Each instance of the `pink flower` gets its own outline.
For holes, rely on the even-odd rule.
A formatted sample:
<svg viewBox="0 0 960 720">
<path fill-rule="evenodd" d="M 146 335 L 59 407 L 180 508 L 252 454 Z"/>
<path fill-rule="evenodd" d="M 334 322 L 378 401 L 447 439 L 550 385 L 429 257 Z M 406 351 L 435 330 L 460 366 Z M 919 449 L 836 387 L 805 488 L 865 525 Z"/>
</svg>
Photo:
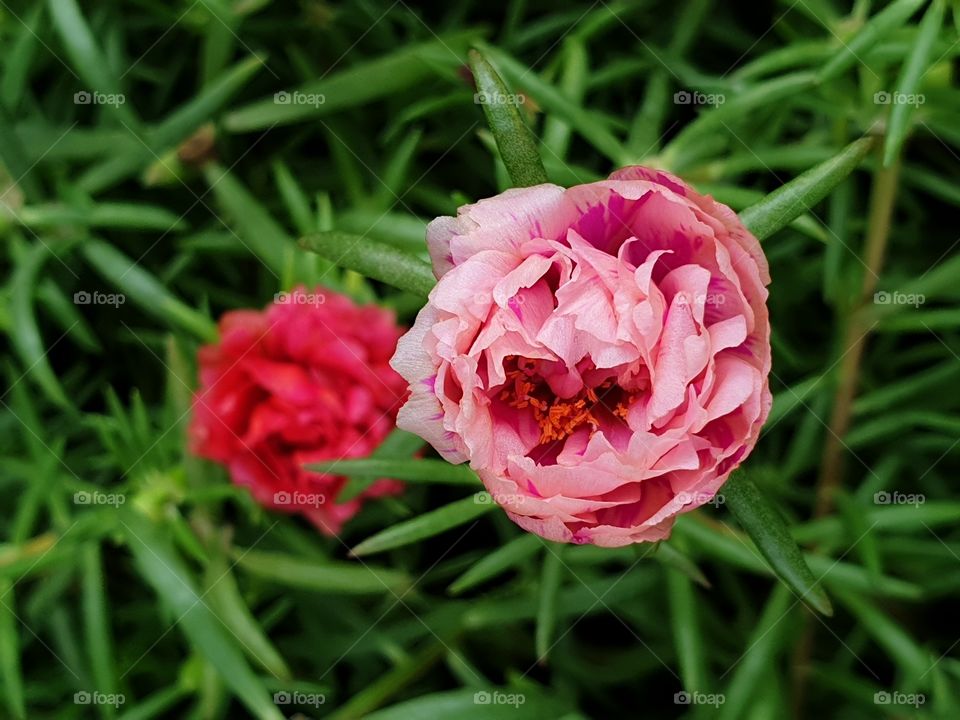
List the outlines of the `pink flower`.
<svg viewBox="0 0 960 720">
<path fill-rule="evenodd" d="M 359 497 L 337 505 L 336 500 L 346 481 L 343 477 L 304 470 L 305 463 L 367 456 L 391 430 L 405 391 L 404 382 L 387 364 L 402 330 L 395 323 L 391 313 L 373 306 L 361 307 L 334 292 L 297 290 L 282 294 L 262 312 L 247 310 L 226 313 L 219 323 L 221 342 L 201 348 L 199 355 L 200 388 L 196 394 L 190 431 L 191 446 L 194 453 L 225 465 L 235 483 L 247 487 L 260 504 L 281 512 L 302 513 L 327 534 L 334 534 L 359 510 L 363 498 L 399 492 L 402 486 L 395 481 L 378 480 Z"/>
<path fill-rule="evenodd" d="M 391 364 L 410 382 L 411 396 L 398 415 L 398 426 L 424 436 L 450 463 L 468 460 L 494 498 L 520 527 L 552 540 L 612 546 L 667 538 L 676 515 L 710 501 L 733 469 L 747 457 L 769 412 L 770 330 L 766 306 L 768 266 L 759 244 L 729 208 L 701 195 L 673 175 L 642 167 L 627 167 L 602 181 L 566 189 L 548 184 L 509 191 L 460 209 L 458 216 L 437 218 L 428 226 L 428 242 L 438 283 L 413 327 L 401 340 Z"/>
</svg>

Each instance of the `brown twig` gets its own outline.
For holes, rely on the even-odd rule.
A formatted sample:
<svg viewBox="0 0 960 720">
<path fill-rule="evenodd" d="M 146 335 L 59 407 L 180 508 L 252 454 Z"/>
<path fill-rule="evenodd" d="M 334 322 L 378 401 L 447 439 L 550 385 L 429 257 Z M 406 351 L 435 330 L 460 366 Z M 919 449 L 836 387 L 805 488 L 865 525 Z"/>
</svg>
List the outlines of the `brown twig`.
<svg viewBox="0 0 960 720">
<path fill-rule="evenodd" d="M 868 324 L 865 309 L 872 302 L 884 261 L 898 185 L 900 162 L 899 158 L 890 167 L 884 167 L 882 161 L 882 143 L 878 143 L 876 159 L 877 165 L 873 175 L 868 222 L 864 246 L 864 275 L 859 296 L 848 314 L 832 414 L 824 447 L 816 490 L 816 498 L 813 516 L 818 518 L 830 513 L 834 505 L 836 494 L 842 483 L 846 447 L 843 440 L 850 426 L 853 405 L 859 381 L 861 361 L 872 326 Z M 793 655 L 792 669 L 793 707 L 795 717 L 802 717 L 808 668 L 814 650 L 815 628 L 812 615 L 808 612 L 804 618 L 803 629 Z"/>
<path fill-rule="evenodd" d="M 849 427 L 859 379 L 861 361 L 871 327 L 867 323 L 864 308 L 872 301 L 883 265 L 897 189 L 900 164 L 899 160 L 889 167 L 884 167 L 881 160 L 882 146 L 878 144 L 877 168 L 874 172 L 867 231 L 864 250 L 864 272 L 860 296 L 848 319 L 837 380 L 836 396 L 821 461 L 821 470 L 818 482 L 814 517 L 822 517 L 832 509 L 836 493 L 841 484 L 846 449 L 843 440 Z"/>
</svg>

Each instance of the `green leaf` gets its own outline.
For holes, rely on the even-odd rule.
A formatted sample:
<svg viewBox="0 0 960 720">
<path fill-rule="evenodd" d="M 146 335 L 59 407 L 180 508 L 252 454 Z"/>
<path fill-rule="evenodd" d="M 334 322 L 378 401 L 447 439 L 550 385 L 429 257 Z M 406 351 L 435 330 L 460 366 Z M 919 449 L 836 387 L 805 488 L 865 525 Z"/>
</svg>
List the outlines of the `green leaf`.
<svg viewBox="0 0 960 720">
<path fill-rule="evenodd" d="M 777 584 L 773 589 L 757 623 L 747 640 L 745 649 L 725 673 L 734 672 L 725 690 L 726 701 L 720 708 L 720 720 L 736 720 L 748 716 L 748 711 L 767 671 L 775 666 L 777 654 L 781 650 L 792 624 L 788 614 L 797 601 L 785 586 Z"/>
<path fill-rule="evenodd" d="M 151 145 L 158 154 L 167 148 L 185 139 L 205 122 L 209 120 L 226 103 L 262 68 L 266 66 L 266 58 L 258 55 L 254 55 L 240 61 L 217 77 L 215 81 L 206 87 L 194 97 L 169 115 L 150 131 L 148 138 Z"/>
<path fill-rule="evenodd" d="M 418 128 L 408 132 L 405 138 L 397 144 L 390 157 L 385 160 L 378 182 L 376 207 L 389 210 L 400 201 L 411 181 L 409 177 L 412 164 L 415 158 L 417 150 L 423 134 L 422 130 Z"/>
<path fill-rule="evenodd" d="M 656 151 L 662 138 L 664 120 L 670 108 L 670 96 L 672 80 L 668 70 L 671 60 L 667 59 L 665 63 L 650 52 L 654 65 L 654 70 L 648 76 L 643 95 L 643 100 L 631 123 L 629 145 L 631 152 L 639 158 Z M 692 2 L 684 3 L 674 23 L 675 33 L 667 50 L 671 58 L 680 58 L 686 54 L 690 46 L 700 33 L 705 18 L 709 16 L 713 0 L 693 0 Z"/>
<path fill-rule="evenodd" d="M 839 75 L 858 62 L 862 62 L 862 58 L 866 52 L 903 23 L 923 4 L 925 0 L 896 0 L 869 20 L 849 41 L 841 42 L 841 48 L 817 74 L 818 82 L 823 83 Z"/>
<path fill-rule="evenodd" d="M 545 542 L 546 549 L 539 584 L 539 595 L 535 639 L 535 647 L 537 659 L 540 664 L 546 664 L 549 652 L 554 644 L 554 636 L 557 618 L 557 600 L 562 578 L 563 563 L 562 558 L 564 546 Z"/>
<path fill-rule="evenodd" d="M 535 554 L 545 541 L 533 534 L 525 533 L 485 555 L 451 584 L 447 591 L 452 595 L 459 595 L 470 589 L 491 579 L 522 562 Z"/>
<path fill-rule="evenodd" d="M 311 234 L 300 239 L 300 244 L 307 249 L 317 253 L 340 266 L 357 272 L 365 276 L 425 297 L 436 283 L 430 264 L 393 247 L 364 237 L 338 231 Z"/>
<path fill-rule="evenodd" d="M 893 102 L 886 130 L 883 161 L 885 166 L 891 166 L 897 156 L 908 132 L 910 118 L 916 108 L 916 103 L 902 101 L 907 97 L 916 95 L 921 79 L 928 68 L 931 56 L 942 25 L 945 4 L 940 0 L 934 0 L 923 17 L 915 43 L 903 67 L 896 86 L 896 91 L 892 97 Z"/>
<path fill-rule="evenodd" d="M 883 561 L 877 537 L 868 524 L 865 516 L 862 512 L 862 506 L 849 492 L 841 491 L 836 496 L 837 506 L 850 534 L 858 540 L 854 550 L 865 566 L 872 585 L 876 586 L 882 574 Z M 814 563 L 809 563 L 812 571 L 822 577 L 824 571 L 819 571 Z"/>
<path fill-rule="evenodd" d="M 817 375 L 798 382 L 782 391 L 775 394 L 773 400 L 773 405 L 767 420 L 767 427 L 773 427 L 796 410 L 810 403 L 808 398 L 815 395 L 824 377 Z"/>
<path fill-rule="evenodd" d="M 729 101 L 717 105 L 712 109 L 705 111 L 682 129 L 669 144 L 663 153 L 663 163 L 668 167 L 678 167 L 683 165 L 682 159 L 692 152 L 696 154 L 698 147 L 707 139 L 719 132 L 731 132 L 730 123 L 736 123 L 745 117 L 759 110 L 778 107 L 788 98 L 795 96 L 799 93 L 808 92 L 814 84 L 814 75 L 809 72 L 798 72 L 784 75 L 760 82 L 730 96 Z"/>
<path fill-rule="evenodd" d="M 16 29 L 16 38 L 10 42 L 10 51 L 6 57 L 3 76 L 0 80 L 0 94 L 5 108 L 12 110 L 17 108 L 29 79 L 30 70 L 41 42 L 38 32 L 44 11 L 44 4 L 35 2 L 30 9 L 19 18 L 20 27 Z M 19 177 L 22 173 L 15 171 L 15 175 Z"/>
<path fill-rule="evenodd" d="M 516 88 L 522 87 L 538 104 L 561 119 L 565 121 L 596 149 L 617 165 L 627 164 L 629 158 L 629 154 L 623 143 L 613 135 L 595 113 L 588 112 L 541 78 L 533 71 L 498 48 L 483 44 L 481 48 L 485 56 L 494 63 L 509 83 Z"/>
<path fill-rule="evenodd" d="M 743 82 L 757 79 L 761 77 L 798 66 L 804 67 L 824 62 L 836 53 L 827 40 L 817 39 L 815 40 L 801 40 L 758 56 L 755 60 L 745 63 L 729 75 L 731 80 Z"/>
<path fill-rule="evenodd" d="M 396 524 L 368 538 L 352 549 L 351 554 L 355 556 L 368 555 L 403 546 L 438 534 L 471 521 L 496 508 L 489 493 L 481 492 L 431 511 L 410 520 Z"/>
<path fill-rule="evenodd" d="M 530 693 L 527 688 L 500 688 L 486 687 L 481 690 L 458 690 L 424 695 L 383 709 L 365 716 L 365 720 L 434 720 L 452 718 L 459 720 L 542 720 L 546 718 L 563 718 L 570 711 L 554 693 Z M 515 703 L 508 703 L 509 698 L 517 696 L 518 692 L 523 697 Z M 496 704 L 492 703 L 492 692 L 498 692 L 500 699 Z M 572 715 L 571 720 L 580 716 Z"/>
<path fill-rule="evenodd" d="M 138 704 L 122 714 L 117 720 L 151 720 L 157 717 L 169 717 L 168 711 L 190 693 L 190 689 L 180 683 L 156 692 L 138 701 Z"/>
<path fill-rule="evenodd" d="M 411 254 L 426 255 L 427 251 L 425 239 L 427 220 L 406 213 L 370 211 L 360 208 L 356 208 L 337 215 L 336 229 L 371 238 L 394 246 Z M 316 228 L 322 230 L 335 229 L 331 228 Z"/>
<path fill-rule="evenodd" d="M 122 99 L 117 103 L 108 103 L 107 107 L 129 125 L 135 127 L 139 126 L 139 121 L 121 93 L 120 79 L 113 73 L 113 66 L 97 44 L 96 39 L 75 0 L 48 0 L 48 6 L 54 27 L 59 34 L 68 58 L 73 68 L 87 87 L 81 90 L 88 93 L 95 91 L 110 95 L 118 96 Z"/>
<path fill-rule="evenodd" d="M 737 567 L 765 575 L 775 575 L 768 565 L 732 527 L 708 525 L 703 518 L 699 518 L 694 515 L 679 516 L 675 525 L 675 535 L 689 540 L 691 546 L 695 548 L 698 554 Z"/>
<path fill-rule="evenodd" d="M 72 225 L 91 228 L 115 228 L 169 232 L 183 229 L 186 225 L 182 218 L 163 207 L 137 203 L 117 203 L 105 202 L 85 208 L 74 208 L 61 203 L 37 204 L 23 207 L 16 219 L 23 224 L 34 229 L 43 228 L 55 228 L 61 225 Z"/>
<path fill-rule="evenodd" d="M 739 523 L 750 536 L 763 556 L 780 579 L 790 587 L 815 610 L 827 615 L 832 615 L 832 608 L 828 597 L 807 565 L 785 522 L 777 510 L 741 469 L 734 473 L 724 485 L 722 490 L 725 500 Z"/>
<path fill-rule="evenodd" d="M 41 242 L 37 242 L 18 260 L 10 282 L 10 304 L 11 326 L 9 336 L 24 365 L 25 370 L 52 401 L 63 408 L 70 408 L 71 404 L 47 358 L 47 351 L 38 327 L 34 310 L 33 294 L 39 272 L 43 263 L 50 255 L 50 250 Z"/>
<path fill-rule="evenodd" d="M 136 511 L 131 511 L 126 514 L 125 528 L 129 546 L 141 574 L 169 609 L 193 647 L 207 658 L 225 683 L 254 716 L 262 720 L 283 720 L 283 716 L 277 709 L 268 690 L 246 662 L 241 651 L 226 632 L 220 621 L 204 601 L 186 567 L 168 539 L 164 530 Z"/>
<path fill-rule="evenodd" d="M 410 578 L 401 571 L 371 566 L 366 564 L 343 562 L 325 562 L 321 564 L 314 560 L 281 553 L 246 550 L 237 550 L 236 564 L 246 571 L 263 579 L 280 584 L 313 592 L 337 594 L 371 594 L 401 592 L 410 586 Z"/>
<path fill-rule="evenodd" d="M 476 474 L 466 465 L 453 465 L 442 460 L 430 459 L 412 459 L 408 460 L 367 458 L 368 459 L 342 460 L 311 464 L 304 466 L 311 471 L 365 478 L 389 478 L 418 483 L 434 483 L 476 487 L 480 486 L 480 481 Z"/>
<path fill-rule="evenodd" d="M 369 717 L 370 713 L 387 702 L 390 698 L 404 690 L 421 677 L 448 652 L 449 647 L 443 640 L 430 644 L 415 655 L 398 663 L 388 672 L 382 674 L 362 690 L 351 697 L 349 701 L 330 716 L 328 720 L 349 720 Z"/>
<path fill-rule="evenodd" d="M 228 131 L 243 132 L 303 121 L 407 91 L 437 75 L 437 66 L 452 73 L 462 61 L 462 56 L 470 42 L 479 35 L 481 31 L 468 29 L 454 33 L 440 35 L 434 40 L 403 48 L 387 55 L 359 63 L 302 85 L 295 89 L 281 90 L 274 96 L 237 109 L 226 116 L 224 123 Z M 302 96 L 305 102 L 297 101 Z"/>
<path fill-rule="evenodd" d="M 2 677 L 5 700 L 12 717 L 23 720 L 27 717 L 25 708 L 23 678 L 21 664 L 20 622 L 14 609 L 15 602 L 14 581 L 2 577 L 0 581 L 0 673 Z"/>
<path fill-rule="evenodd" d="M 713 183 L 697 183 L 696 187 L 700 192 L 709 194 L 717 201 L 727 205 L 736 211 L 745 209 L 762 200 L 765 196 L 762 191 L 744 188 L 738 186 L 724 185 Z M 811 213 L 805 213 L 790 221 L 789 226 L 794 229 L 825 244 L 829 243 L 830 237 L 819 221 L 814 219 Z"/>
<path fill-rule="evenodd" d="M 108 280 L 146 311 L 162 319 L 191 332 L 203 341 L 214 341 L 217 336 L 216 325 L 209 318 L 178 299 L 155 277 L 111 245 L 99 240 L 89 239 L 82 246 L 82 252 L 87 261 Z"/>
<path fill-rule="evenodd" d="M 263 58 L 254 56 L 241 61 L 225 72 L 214 82 L 159 123 L 134 136 L 129 127 L 123 130 L 123 135 L 116 139 L 105 138 L 101 141 L 111 145 L 96 154 L 106 158 L 85 171 L 77 181 L 78 187 L 90 194 L 95 194 L 155 163 L 167 174 L 170 170 L 163 158 L 178 144 L 211 118 L 264 64 Z M 95 151 L 98 147 L 82 137 L 76 141 L 77 153 L 92 146 Z M 65 141 L 82 131 L 75 127 Z"/>
<path fill-rule="evenodd" d="M 589 75 L 589 60 L 586 46 L 582 40 L 573 36 L 569 36 L 564 40 L 562 53 L 563 59 L 563 69 L 560 92 L 574 103 L 582 103 Z M 549 154 L 561 159 L 566 158 L 571 138 L 571 126 L 557 115 L 550 115 L 545 119 L 542 137 L 542 141 Z"/>
<path fill-rule="evenodd" d="M 874 138 L 862 138 L 853 142 L 833 158 L 814 167 L 782 186 L 740 213 L 741 222 L 759 239 L 763 240 L 784 227 L 796 218 L 809 210 L 856 168 L 876 142 Z"/>
<path fill-rule="evenodd" d="M 423 448 L 425 441 L 418 436 L 400 429 L 396 427 L 375 449 L 368 458 L 372 460 L 406 460 Z M 336 498 L 337 502 L 343 503 L 358 496 L 376 481 L 377 477 L 368 477 L 361 475 L 351 475 L 347 473 L 350 478 Z"/>
<path fill-rule="evenodd" d="M 931 529 L 941 526 L 950 527 L 960 523 L 960 501 L 929 501 L 918 506 L 906 504 L 869 507 L 864 510 L 867 522 L 877 530 L 895 532 L 914 532 L 925 535 Z M 838 517 L 826 517 L 796 527 L 794 534 L 800 542 L 834 542 L 843 535 L 844 527 Z"/>
<path fill-rule="evenodd" d="M 83 568 L 83 608 L 85 639 L 91 663 L 96 688 L 101 692 L 109 694 L 117 692 L 117 681 L 109 622 L 109 609 L 107 605 L 106 590 L 101 562 L 100 545 L 91 542 L 86 544 L 81 551 L 81 561 Z M 108 714 L 112 715 L 113 708 L 109 706 Z"/>
<path fill-rule="evenodd" d="M 666 568 L 678 571 L 702 587 L 710 589 L 711 584 L 702 571 L 689 556 L 670 543 L 663 542 L 658 544 L 652 558 L 660 563 Z M 640 556 L 641 560 L 647 554 L 643 553 Z"/>
<path fill-rule="evenodd" d="M 90 352 L 101 353 L 103 349 L 99 341 L 94 334 L 88 321 L 79 311 L 78 307 L 66 293 L 59 283 L 51 277 L 47 277 L 37 286 L 37 298 L 45 308 L 77 345 Z"/>
<path fill-rule="evenodd" d="M 831 589 L 848 590 L 879 597 L 886 597 L 914 601 L 924 599 L 924 589 L 914 583 L 894 577 L 879 574 L 860 566 L 836 560 L 832 558 L 808 553 L 804 555 L 807 563 L 813 573 L 818 577 L 820 582 Z"/>
<path fill-rule="evenodd" d="M 273 166 L 275 182 L 289 214 L 296 228 L 297 232 L 304 235 L 317 230 L 315 219 L 310 207 L 310 201 L 290 171 L 286 164 L 281 161 L 274 161 Z"/>
<path fill-rule="evenodd" d="M 537 146 L 537 142 L 520 115 L 517 94 L 510 94 L 501 77 L 481 53 L 473 48 L 468 55 L 478 92 L 477 97 L 497 144 L 501 157 L 514 187 L 524 187 L 547 183 L 547 176 Z"/>
<path fill-rule="evenodd" d="M 232 569 L 227 566 L 221 554 L 208 566 L 206 584 L 211 602 L 224 626 L 239 639 L 247 656 L 277 678 L 288 682 L 293 676 L 284 659 L 267 636 L 241 594 L 236 582 Z"/>
<path fill-rule="evenodd" d="M 14 189 L 22 190 L 24 197 L 29 200 L 37 199 L 41 194 L 41 189 L 35 176 L 36 162 L 29 159 L 31 145 L 28 141 L 21 138 L 15 130 L 5 110 L 0 107 L 0 159 L 5 167 L 4 177 L 8 172 L 10 176 L 3 181 L 6 186 L 0 196 L 4 201 L 4 205 L 14 205 Z M 4 207 L 4 216 L 12 214 Z"/>
<path fill-rule="evenodd" d="M 682 685 L 685 691 L 703 693 L 708 692 L 707 672 L 703 638 L 693 583 L 686 575 L 677 570 L 667 568 L 667 591 L 670 607 L 670 620 L 674 643 L 676 649 Z"/>
<path fill-rule="evenodd" d="M 909 679 L 907 685 L 920 679 L 935 661 L 907 632 L 886 613 L 855 593 L 847 592 L 837 592 L 838 600 L 851 612 L 859 623 L 887 653 Z"/>
<path fill-rule="evenodd" d="M 230 226 L 237 237 L 237 242 L 250 251 L 276 276 L 282 280 L 292 268 L 296 249 L 292 239 L 263 206 L 231 172 L 215 164 L 210 164 L 204 168 L 205 177 L 216 199 L 232 220 Z"/>
</svg>

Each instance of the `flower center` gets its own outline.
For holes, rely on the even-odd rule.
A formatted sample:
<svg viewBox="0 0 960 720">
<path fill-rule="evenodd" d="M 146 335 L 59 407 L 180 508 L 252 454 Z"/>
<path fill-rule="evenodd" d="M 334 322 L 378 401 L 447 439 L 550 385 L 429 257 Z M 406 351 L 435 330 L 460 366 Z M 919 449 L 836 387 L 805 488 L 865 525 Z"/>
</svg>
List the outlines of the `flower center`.
<svg viewBox="0 0 960 720">
<path fill-rule="evenodd" d="M 505 358 L 505 365 L 515 365 L 506 372 L 506 381 L 498 397 L 510 406 L 519 409 L 531 409 L 535 421 L 540 429 L 540 444 L 563 440 L 583 425 L 590 425 L 590 436 L 600 428 L 600 418 L 605 410 L 625 422 L 634 394 L 624 392 L 610 378 L 593 387 L 584 386 L 577 394 L 569 398 L 560 398 L 552 390 L 540 372 L 540 360 L 511 356 Z M 611 411 L 603 402 L 603 398 L 612 394 L 617 396 L 618 401 Z"/>
</svg>

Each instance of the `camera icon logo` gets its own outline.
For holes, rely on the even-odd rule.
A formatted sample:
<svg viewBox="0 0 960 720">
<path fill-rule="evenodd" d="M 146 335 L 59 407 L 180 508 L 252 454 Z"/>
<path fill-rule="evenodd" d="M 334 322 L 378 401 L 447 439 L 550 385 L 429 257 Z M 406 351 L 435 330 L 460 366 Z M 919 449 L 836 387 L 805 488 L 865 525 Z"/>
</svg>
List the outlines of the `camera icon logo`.
<svg viewBox="0 0 960 720">
<path fill-rule="evenodd" d="M 292 699 L 290 693 L 286 691 L 279 691 L 274 693 L 273 698 L 274 704 L 279 705 L 286 705 L 291 703 Z"/>
<path fill-rule="evenodd" d="M 482 491 L 475 494 L 474 499 L 476 504 L 484 505 L 488 505 L 493 503 L 493 498 L 490 492 Z"/>
<path fill-rule="evenodd" d="M 474 694 L 474 704 L 483 705 L 487 705 L 491 703 L 492 698 L 491 694 L 487 691 L 479 691 Z"/>
<path fill-rule="evenodd" d="M 92 103 L 93 98 L 90 92 L 84 91 L 79 91 L 74 94 L 73 99 L 75 104 L 82 105 L 88 105 Z"/>
<path fill-rule="evenodd" d="M 274 94 L 274 101 L 276 104 L 287 105 L 291 103 L 291 94 L 286 91 L 279 91 Z"/>
<path fill-rule="evenodd" d="M 681 705 L 690 705 L 692 701 L 692 696 L 687 691 L 681 691 L 674 694 L 674 703 Z"/>
</svg>

